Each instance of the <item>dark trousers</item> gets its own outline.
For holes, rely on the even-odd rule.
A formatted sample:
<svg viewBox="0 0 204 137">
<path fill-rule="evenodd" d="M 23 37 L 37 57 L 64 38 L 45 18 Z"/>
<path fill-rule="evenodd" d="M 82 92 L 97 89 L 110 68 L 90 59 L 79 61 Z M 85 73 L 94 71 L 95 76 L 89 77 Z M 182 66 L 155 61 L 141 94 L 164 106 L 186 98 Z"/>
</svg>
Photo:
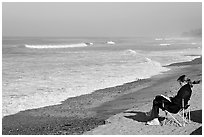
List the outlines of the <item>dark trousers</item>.
<svg viewBox="0 0 204 137">
<path fill-rule="evenodd" d="M 170 112 L 171 113 L 178 113 L 179 109 L 180 111 L 180 106 L 175 104 L 172 102 L 171 102 L 162 96 L 159 95 L 158 97 L 157 95 L 153 101 L 153 106 L 151 116 L 152 119 L 160 117 L 159 116 L 159 108 L 163 110 L 166 110 Z"/>
</svg>

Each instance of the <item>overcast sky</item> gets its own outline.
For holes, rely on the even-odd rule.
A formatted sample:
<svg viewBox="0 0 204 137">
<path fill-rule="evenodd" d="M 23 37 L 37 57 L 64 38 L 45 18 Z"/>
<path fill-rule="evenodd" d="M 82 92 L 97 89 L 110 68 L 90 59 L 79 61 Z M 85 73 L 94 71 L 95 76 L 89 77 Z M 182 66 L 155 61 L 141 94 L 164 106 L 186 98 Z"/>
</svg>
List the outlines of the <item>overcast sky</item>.
<svg viewBox="0 0 204 137">
<path fill-rule="evenodd" d="M 182 32 L 203 27 L 202 26 L 202 3 L 165 3 L 140 3 L 136 2 L 132 3 L 127 3 L 123 2 L 119 3 L 80 3 L 53 3 L 49 2 L 45 3 L 19 3 L 10 3 L 3 3 L 2 10 L 3 17 L 2 18 L 3 26 L 2 24 L 3 36 L 97 36 L 142 36 L 149 35 L 168 35 L 181 34 Z"/>
</svg>

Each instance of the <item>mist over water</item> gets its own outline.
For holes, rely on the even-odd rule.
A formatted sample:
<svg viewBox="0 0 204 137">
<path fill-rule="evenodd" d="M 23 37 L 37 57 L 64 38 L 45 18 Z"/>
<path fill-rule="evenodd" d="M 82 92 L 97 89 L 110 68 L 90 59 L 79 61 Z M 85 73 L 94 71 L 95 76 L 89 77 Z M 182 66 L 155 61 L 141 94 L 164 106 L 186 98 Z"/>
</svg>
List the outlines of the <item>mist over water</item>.
<svg viewBox="0 0 204 137">
<path fill-rule="evenodd" d="M 201 55 L 201 39 L 185 38 L 170 38 L 148 37 L 124 37 L 112 38 L 98 37 L 94 38 L 80 37 L 71 38 L 61 37 L 63 38 L 37 37 L 28 38 L 22 37 L 8 37 L 3 38 L 2 57 L 2 72 L 3 82 L 2 80 L 3 90 L 2 96 L 3 102 L 3 116 L 16 113 L 23 110 L 58 104 L 62 101 L 68 98 L 90 93 L 98 89 L 110 87 L 142 79 L 148 78 L 152 76 L 169 70 L 170 69 L 162 66 L 176 62 L 189 61 L 197 57 L 196 55 Z"/>
</svg>

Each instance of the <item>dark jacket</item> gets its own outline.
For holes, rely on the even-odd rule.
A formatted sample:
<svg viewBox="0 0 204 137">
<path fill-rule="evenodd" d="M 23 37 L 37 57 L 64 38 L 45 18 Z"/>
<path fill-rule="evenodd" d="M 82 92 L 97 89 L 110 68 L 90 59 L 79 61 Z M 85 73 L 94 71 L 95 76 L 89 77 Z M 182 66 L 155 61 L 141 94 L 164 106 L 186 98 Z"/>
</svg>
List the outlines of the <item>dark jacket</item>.
<svg viewBox="0 0 204 137">
<path fill-rule="evenodd" d="M 171 99 L 172 103 L 173 103 L 181 107 L 182 107 L 182 99 L 184 99 L 184 105 L 185 107 L 188 103 L 188 102 L 190 99 L 192 92 L 191 88 L 193 86 L 191 85 L 193 84 L 189 83 L 185 85 L 180 88 L 176 96 L 172 98 Z"/>
</svg>

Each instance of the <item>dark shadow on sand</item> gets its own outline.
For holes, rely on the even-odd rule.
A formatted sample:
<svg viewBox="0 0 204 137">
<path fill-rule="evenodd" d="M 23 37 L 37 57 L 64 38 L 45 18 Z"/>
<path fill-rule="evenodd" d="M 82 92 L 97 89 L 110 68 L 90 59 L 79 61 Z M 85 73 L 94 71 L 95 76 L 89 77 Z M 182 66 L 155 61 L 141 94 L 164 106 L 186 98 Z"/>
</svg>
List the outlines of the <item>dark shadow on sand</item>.
<svg viewBox="0 0 204 137">
<path fill-rule="evenodd" d="M 191 111 L 191 121 L 199 123 L 202 123 L 202 110 L 194 110 L 196 111 Z M 191 133 L 190 135 L 202 135 L 202 126 L 200 126 L 200 127 Z"/>
<path fill-rule="evenodd" d="M 202 126 L 200 126 L 200 127 L 191 133 L 190 135 L 202 135 Z"/>
<path fill-rule="evenodd" d="M 191 121 L 199 123 L 202 123 L 202 110 L 194 110 L 196 111 L 191 111 Z"/>
<path fill-rule="evenodd" d="M 139 122 L 147 122 L 149 119 L 148 115 L 147 117 L 146 114 L 144 112 L 134 111 L 127 111 L 123 113 L 134 113 L 135 115 L 128 116 L 124 116 L 124 117 L 129 118 L 135 120 Z"/>
</svg>

